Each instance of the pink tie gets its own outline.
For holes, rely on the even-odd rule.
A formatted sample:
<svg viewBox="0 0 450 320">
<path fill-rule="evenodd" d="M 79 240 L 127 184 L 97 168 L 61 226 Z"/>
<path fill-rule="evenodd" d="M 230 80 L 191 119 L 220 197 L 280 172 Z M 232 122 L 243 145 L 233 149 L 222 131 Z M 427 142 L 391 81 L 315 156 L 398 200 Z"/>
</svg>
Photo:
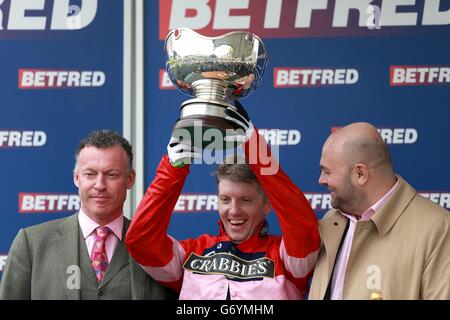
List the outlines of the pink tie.
<svg viewBox="0 0 450 320">
<path fill-rule="evenodd" d="M 92 266 L 97 278 L 99 284 L 101 282 L 106 271 L 108 266 L 108 261 L 106 251 L 106 240 L 107 236 L 112 232 L 108 227 L 104 226 L 99 226 L 101 227 L 97 227 L 95 236 L 94 247 L 92 255 Z"/>
</svg>

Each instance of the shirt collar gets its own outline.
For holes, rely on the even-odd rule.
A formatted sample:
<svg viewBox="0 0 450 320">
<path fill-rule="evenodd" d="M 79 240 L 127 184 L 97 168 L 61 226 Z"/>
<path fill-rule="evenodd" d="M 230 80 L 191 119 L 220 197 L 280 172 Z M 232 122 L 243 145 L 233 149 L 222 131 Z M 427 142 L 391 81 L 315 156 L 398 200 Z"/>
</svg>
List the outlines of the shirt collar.
<svg viewBox="0 0 450 320">
<path fill-rule="evenodd" d="M 255 238 L 260 238 L 264 237 L 268 235 L 269 227 L 267 220 L 264 220 L 258 228 L 258 232 L 257 232 L 248 239 L 244 241 L 243 242 L 243 243 Z M 223 225 L 222 220 L 219 219 L 218 223 L 220 227 L 220 236 L 223 237 L 229 238 L 228 235 L 227 235 Z"/>
<path fill-rule="evenodd" d="M 78 218 L 79 224 L 85 240 L 96 228 L 100 226 L 100 225 L 85 214 L 82 209 L 79 210 Z M 124 222 L 123 215 L 120 215 L 119 217 L 104 226 L 109 227 L 116 237 L 121 241 L 122 239 L 122 233 Z"/>
</svg>

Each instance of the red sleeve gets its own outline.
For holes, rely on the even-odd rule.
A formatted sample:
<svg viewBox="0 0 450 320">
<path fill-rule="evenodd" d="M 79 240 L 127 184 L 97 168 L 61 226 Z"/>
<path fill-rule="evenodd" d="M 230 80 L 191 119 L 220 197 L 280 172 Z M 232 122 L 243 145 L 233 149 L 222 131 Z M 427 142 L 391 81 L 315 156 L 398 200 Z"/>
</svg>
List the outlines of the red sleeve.
<svg viewBox="0 0 450 320">
<path fill-rule="evenodd" d="M 171 260 L 173 256 L 172 245 L 172 241 L 167 235 L 169 225 L 171 216 L 183 187 L 184 183 L 189 172 L 189 166 L 185 166 L 181 168 L 174 168 L 170 163 L 167 155 L 165 155 L 160 162 L 156 172 L 156 177 L 148 188 L 137 209 L 126 235 L 125 243 L 130 253 L 139 264 L 147 266 L 158 267 L 167 265 Z"/>
<path fill-rule="evenodd" d="M 308 201 L 301 190 L 297 187 L 283 171 L 277 159 L 271 155 L 271 151 L 264 138 L 258 134 L 256 127 L 250 139 L 244 145 L 245 154 L 251 168 L 267 195 L 278 218 L 282 232 L 282 236 L 286 250 L 289 256 L 300 258 L 304 258 L 310 254 L 318 251 L 320 244 L 320 237 L 318 227 L 318 220 Z"/>
</svg>

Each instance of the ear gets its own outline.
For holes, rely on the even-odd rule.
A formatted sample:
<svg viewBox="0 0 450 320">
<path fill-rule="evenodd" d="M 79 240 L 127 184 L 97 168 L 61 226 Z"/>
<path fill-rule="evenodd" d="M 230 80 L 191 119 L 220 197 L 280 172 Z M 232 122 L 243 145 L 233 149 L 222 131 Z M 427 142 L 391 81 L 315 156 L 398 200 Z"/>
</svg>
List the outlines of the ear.
<svg viewBox="0 0 450 320">
<path fill-rule="evenodd" d="M 78 171 L 74 171 L 73 174 L 73 181 L 76 187 L 79 187 L 79 175 Z"/>
<path fill-rule="evenodd" d="M 267 216 L 270 212 L 272 209 L 272 207 L 270 201 L 267 199 L 264 204 L 264 216 Z"/>
<path fill-rule="evenodd" d="M 361 163 L 358 163 L 354 168 L 358 185 L 360 185 L 361 186 L 366 184 L 368 180 L 369 176 L 369 172 L 368 168 L 365 164 Z"/>
<path fill-rule="evenodd" d="M 127 182 L 127 189 L 131 189 L 133 186 L 135 182 L 136 173 L 134 169 L 133 169 L 128 173 Z"/>
</svg>

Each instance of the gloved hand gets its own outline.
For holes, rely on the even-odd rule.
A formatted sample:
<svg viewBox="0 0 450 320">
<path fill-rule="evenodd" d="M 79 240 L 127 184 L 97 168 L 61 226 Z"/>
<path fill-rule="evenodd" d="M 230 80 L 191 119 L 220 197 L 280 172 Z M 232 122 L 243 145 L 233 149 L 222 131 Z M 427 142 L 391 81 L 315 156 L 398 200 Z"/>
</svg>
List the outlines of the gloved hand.
<svg viewBox="0 0 450 320">
<path fill-rule="evenodd" d="M 190 140 L 183 141 L 178 137 L 171 137 L 171 138 L 167 147 L 167 151 L 169 159 L 173 167 L 182 167 L 186 164 L 191 164 L 193 159 L 197 158 L 201 158 L 201 152 L 199 148 L 192 145 Z"/>
<path fill-rule="evenodd" d="M 232 122 L 240 128 L 236 130 L 236 134 L 231 136 L 226 136 L 225 139 L 227 141 L 231 141 L 244 142 L 248 141 L 253 133 L 254 127 L 249 117 L 247 112 L 237 99 L 235 102 L 235 109 L 231 107 L 227 107 L 225 111 L 227 115 L 226 119 Z"/>
</svg>

